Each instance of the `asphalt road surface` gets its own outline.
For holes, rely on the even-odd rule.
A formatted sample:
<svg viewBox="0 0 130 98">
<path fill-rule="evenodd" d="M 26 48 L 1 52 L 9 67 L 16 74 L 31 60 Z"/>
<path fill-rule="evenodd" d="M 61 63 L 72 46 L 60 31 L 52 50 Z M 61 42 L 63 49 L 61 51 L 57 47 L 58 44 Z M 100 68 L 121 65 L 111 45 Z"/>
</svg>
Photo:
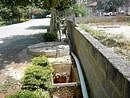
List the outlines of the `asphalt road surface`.
<svg viewBox="0 0 130 98">
<path fill-rule="evenodd" d="M 12 62 L 20 63 L 18 62 L 21 60 L 19 60 L 17 56 L 18 56 L 19 52 L 20 52 L 28 46 L 34 44 L 38 43 L 43 41 L 42 35 L 47 31 L 48 30 L 46 30 L 49 25 L 50 21 L 50 19 L 49 18 L 46 18 L 42 19 L 33 19 L 26 22 L 12 25 L 1 27 L 0 28 L 0 69 L 4 68 L 4 67 Z"/>
</svg>

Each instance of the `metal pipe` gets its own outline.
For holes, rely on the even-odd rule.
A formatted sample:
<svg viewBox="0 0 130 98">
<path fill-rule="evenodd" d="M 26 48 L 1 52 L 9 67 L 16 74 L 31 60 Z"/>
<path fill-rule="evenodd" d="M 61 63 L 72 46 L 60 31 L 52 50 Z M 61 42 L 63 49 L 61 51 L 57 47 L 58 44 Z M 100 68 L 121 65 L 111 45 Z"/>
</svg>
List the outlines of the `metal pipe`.
<svg viewBox="0 0 130 98">
<path fill-rule="evenodd" d="M 75 55 L 75 54 L 71 52 L 71 54 L 73 57 L 75 61 L 77 68 L 80 81 L 81 85 L 82 95 L 83 93 L 83 98 L 89 98 L 88 95 L 87 89 L 85 83 L 85 81 L 83 75 L 82 70 L 80 66 L 79 60 L 78 59 Z"/>
</svg>

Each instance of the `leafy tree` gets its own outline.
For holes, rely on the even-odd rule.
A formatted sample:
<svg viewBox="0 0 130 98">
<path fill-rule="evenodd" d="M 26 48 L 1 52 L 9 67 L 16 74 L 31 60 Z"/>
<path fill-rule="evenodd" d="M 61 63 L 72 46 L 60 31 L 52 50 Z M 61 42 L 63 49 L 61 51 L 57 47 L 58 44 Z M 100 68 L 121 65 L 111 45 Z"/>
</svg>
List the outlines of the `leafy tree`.
<svg viewBox="0 0 130 98">
<path fill-rule="evenodd" d="M 105 11 L 105 12 L 116 11 L 118 7 L 120 7 L 124 5 L 127 1 L 128 0 L 98 0 L 97 5 L 97 9 Z"/>
<path fill-rule="evenodd" d="M 0 10 L 0 15 L 4 21 L 5 20 L 7 22 L 12 23 L 16 21 L 17 22 L 21 21 L 20 20 L 20 16 L 21 18 L 22 14 L 20 6 L 24 6 L 29 5 L 29 2 L 26 2 L 26 0 L 0 0 L 0 7 L 1 5 Z"/>
<path fill-rule="evenodd" d="M 9 7 L 7 8 L 11 8 L 19 6 L 25 6 L 31 4 L 30 0 L 0 0 L 0 3 L 4 6 Z"/>
<path fill-rule="evenodd" d="M 7 22 L 7 21 L 12 19 L 12 11 L 6 7 L 5 7 L 1 9 L 0 10 L 0 15 L 3 20 Z"/>
<path fill-rule="evenodd" d="M 84 5 L 82 4 L 75 4 L 73 7 L 73 11 L 74 9 L 75 16 L 83 16 L 87 15 L 87 11 Z"/>
<path fill-rule="evenodd" d="M 50 10 L 51 14 L 50 30 L 50 32 L 57 32 L 57 21 L 56 20 L 57 16 L 56 12 L 58 11 L 62 11 L 68 8 L 72 5 L 72 2 L 73 4 L 75 0 L 32 0 L 32 1 L 35 6 L 40 6 L 38 7 Z"/>
<path fill-rule="evenodd" d="M 29 5 L 38 6 L 40 8 L 50 10 L 51 14 L 50 31 L 51 32 L 56 32 L 57 30 L 57 24 L 56 19 L 57 15 L 56 12 L 60 10 L 61 11 L 66 9 L 70 7 L 72 4 L 73 2 L 74 4 L 75 0 L 0 0 L 0 3 L 4 5 L 2 6 L 5 6 L 10 9 L 12 10 L 14 7 L 21 6 L 25 6 Z"/>
</svg>

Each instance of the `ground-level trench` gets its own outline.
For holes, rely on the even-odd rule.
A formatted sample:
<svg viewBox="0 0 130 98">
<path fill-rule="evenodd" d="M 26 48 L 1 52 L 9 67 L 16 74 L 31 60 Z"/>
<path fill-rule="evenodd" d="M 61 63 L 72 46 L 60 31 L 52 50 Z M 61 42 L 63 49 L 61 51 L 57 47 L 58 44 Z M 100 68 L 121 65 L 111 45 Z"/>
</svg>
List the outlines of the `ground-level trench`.
<svg viewBox="0 0 130 98">
<path fill-rule="evenodd" d="M 71 56 L 70 53 L 70 49 L 68 44 L 59 42 L 41 42 L 43 43 L 34 44 L 30 46 L 29 46 L 25 49 L 24 50 L 24 54 L 26 54 L 26 57 L 24 56 L 20 59 L 24 58 L 25 60 L 27 57 L 27 61 L 31 61 L 28 59 L 31 59 L 32 56 L 45 55 L 52 64 L 53 66 L 54 71 L 53 73 L 52 82 L 53 88 L 49 91 L 51 96 L 51 98 L 83 98 L 81 88 L 81 86 L 78 73 L 77 68 L 75 64 L 74 60 Z M 21 88 L 21 84 L 16 80 L 14 84 L 15 85 L 6 90 L 0 92 L 0 97 L 3 98 L 4 95 L 9 94 L 11 93 L 11 94 L 15 92 Z M 15 67 L 19 67 L 20 70 L 15 69 L 16 71 L 15 73 L 11 74 L 7 81 L 13 79 L 12 81 L 13 83 L 15 78 L 17 79 L 17 77 L 21 71 L 21 70 L 26 68 L 26 64 L 22 65 L 21 63 L 17 63 Z M 12 68 L 15 66 L 11 66 L 9 70 L 10 70 L 11 73 L 13 70 Z M 22 54 L 23 54 L 23 52 L 19 53 Z M 3 92 L 4 94 L 3 96 Z M 5 79 L 4 80 L 5 82 Z"/>
<path fill-rule="evenodd" d="M 77 70 L 77 68 L 75 64 L 73 59 L 69 53 L 70 53 L 70 50 L 69 45 L 63 42 L 43 42 L 45 43 L 41 43 L 33 45 L 28 47 L 28 53 L 31 55 L 46 55 L 51 63 L 52 63 L 54 71 L 53 73 L 53 77 L 52 82 L 53 88 L 50 90 L 51 98 L 82 98 L 82 94 L 81 89 L 79 77 Z"/>
</svg>

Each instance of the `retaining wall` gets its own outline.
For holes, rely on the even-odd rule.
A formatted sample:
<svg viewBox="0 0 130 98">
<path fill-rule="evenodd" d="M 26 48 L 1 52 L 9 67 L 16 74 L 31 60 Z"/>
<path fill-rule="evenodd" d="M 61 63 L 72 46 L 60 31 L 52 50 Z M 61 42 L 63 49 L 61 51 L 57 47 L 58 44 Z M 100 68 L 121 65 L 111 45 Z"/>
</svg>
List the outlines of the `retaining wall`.
<svg viewBox="0 0 130 98">
<path fill-rule="evenodd" d="M 88 23 L 100 23 L 98 22 L 102 23 L 101 22 L 105 23 L 108 22 L 106 23 L 113 22 L 111 23 L 116 22 L 126 22 L 130 21 L 130 16 L 103 16 L 105 17 L 101 16 L 103 17 L 99 16 L 101 17 L 79 17 L 75 19 L 76 24 L 77 23 L 81 23 L 79 24 L 83 23 L 81 24 Z"/>
<path fill-rule="evenodd" d="M 95 39 L 89 34 L 83 30 L 78 27 L 75 27 L 72 22 L 69 22 L 68 20 L 67 27 L 69 28 L 67 28 L 69 39 L 70 39 L 71 49 L 77 56 L 79 58 L 84 75 L 85 80 L 88 85 L 89 89 L 90 98 L 130 98 L 130 65 L 128 65 L 117 55 L 111 51 L 109 50 L 104 46 L 97 40 Z"/>
</svg>

